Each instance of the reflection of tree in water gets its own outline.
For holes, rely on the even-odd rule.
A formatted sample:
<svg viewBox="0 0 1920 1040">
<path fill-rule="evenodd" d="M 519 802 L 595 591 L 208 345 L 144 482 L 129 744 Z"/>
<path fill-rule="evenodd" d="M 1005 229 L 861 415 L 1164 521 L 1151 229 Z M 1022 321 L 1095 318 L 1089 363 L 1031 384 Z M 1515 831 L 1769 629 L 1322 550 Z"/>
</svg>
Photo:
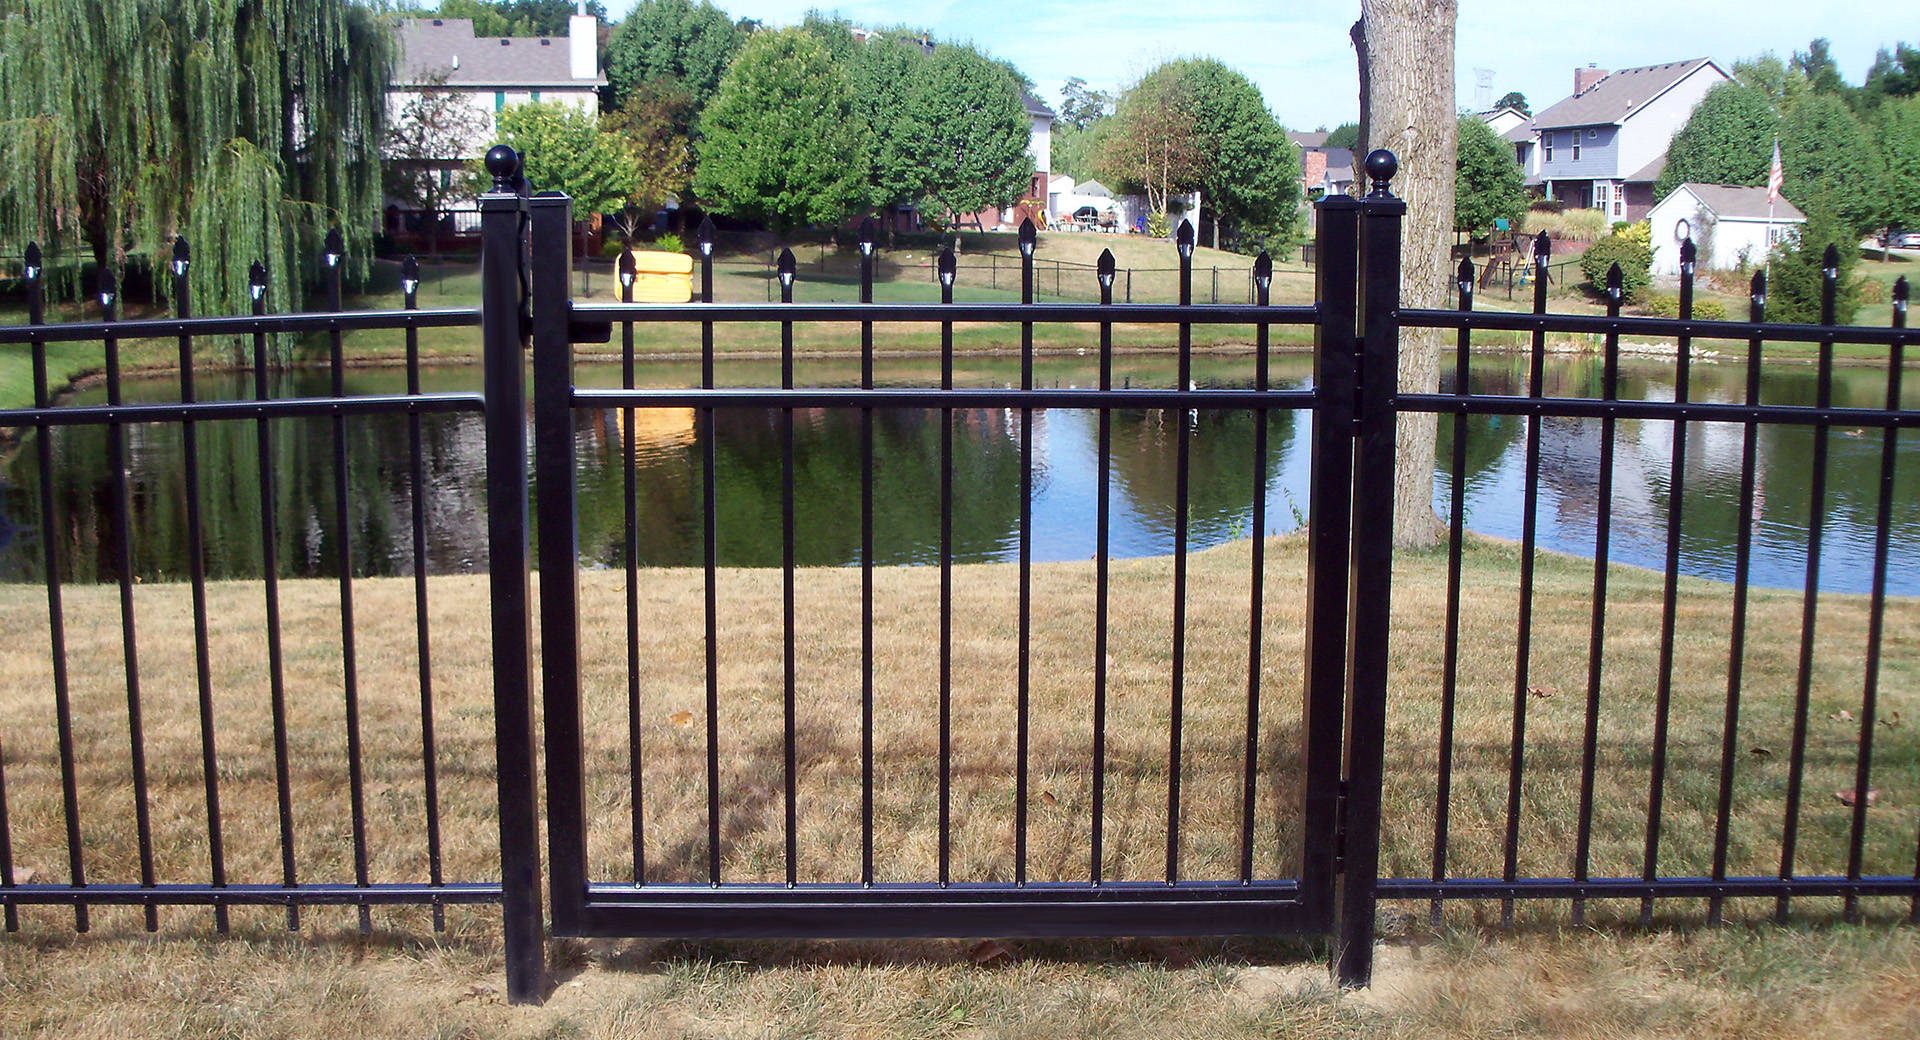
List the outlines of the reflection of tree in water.
<svg viewBox="0 0 1920 1040">
<path fill-rule="evenodd" d="M 1200 545 L 1243 536 L 1257 495 L 1264 497 L 1267 488 L 1254 489 L 1256 416 L 1250 411 L 1203 410 L 1192 414 L 1189 443 L 1188 517 L 1190 537 Z M 1131 508 L 1151 530 L 1172 531 L 1178 516 L 1178 411 L 1163 409 L 1114 411 L 1112 446 L 1114 480 L 1124 508 Z M 1269 411 L 1266 476 L 1269 487 L 1280 478 L 1280 464 L 1292 439 L 1296 418 L 1292 408 Z"/>
<path fill-rule="evenodd" d="M 353 416 L 345 423 L 349 461 L 349 532 L 356 575 L 410 574 L 412 513 L 408 426 L 404 415 Z M 282 576 L 338 576 L 340 555 L 333 468 L 331 418 L 276 419 L 271 425 L 276 509 L 276 554 Z M 262 570 L 260 485 L 256 425 L 251 419 L 196 424 L 205 568 L 211 579 L 254 577 Z M 485 523 L 481 425 L 478 415 L 431 416 L 421 424 L 427 492 L 430 571 L 443 572 L 484 568 Z M 56 524 L 54 542 L 64 581 L 113 581 L 114 530 L 106 427 L 72 426 L 50 430 Z M 143 580 L 181 580 L 189 573 L 183 431 L 177 423 L 125 426 L 134 571 Z M 44 532 L 38 513 L 39 472 L 30 434 L 10 466 L 5 511 L 36 532 L 5 559 L 8 579 L 37 580 L 44 575 Z M 325 372 L 297 371 L 271 376 L 271 397 L 324 396 L 331 392 Z M 204 378 L 201 399 L 253 397 L 249 374 Z M 178 400 L 174 384 L 129 383 L 128 402 Z"/>
<path fill-rule="evenodd" d="M 857 409 L 796 409 L 793 416 L 796 558 L 801 565 L 842 565 L 860 560 L 862 491 L 861 412 Z M 715 412 L 719 563 L 730 566 L 777 566 L 782 560 L 782 413 L 778 410 L 733 409 Z M 874 547 L 876 563 L 933 562 L 939 555 L 941 412 L 930 410 L 879 409 L 874 412 Z M 953 554 L 960 561 L 997 558 L 1017 532 L 1020 486 L 1018 419 L 1000 410 L 957 410 L 954 414 Z M 637 447 L 636 475 L 641 508 L 639 561 L 651 565 L 685 565 L 699 562 L 702 457 L 691 431 Z M 624 445 L 617 433 L 598 442 L 580 467 L 581 545 L 604 564 L 624 563 Z"/>
</svg>

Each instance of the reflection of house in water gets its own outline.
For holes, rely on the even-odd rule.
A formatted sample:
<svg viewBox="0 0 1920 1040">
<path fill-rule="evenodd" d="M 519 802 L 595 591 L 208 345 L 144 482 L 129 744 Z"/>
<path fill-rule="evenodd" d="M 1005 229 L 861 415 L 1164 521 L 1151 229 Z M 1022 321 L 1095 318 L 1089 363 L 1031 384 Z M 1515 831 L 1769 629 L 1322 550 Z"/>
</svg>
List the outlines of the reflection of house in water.
<svg viewBox="0 0 1920 1040">
<path fill-rule="evenodd" d="M 1617 532 L 1639 532 L 1642 539 L 1659 539 L 1666 523 L 1675 424 L 1669 421 L 1617 420 L 1613 463 L 1612 522 Z M 1557 522 L 1563 531 L 1579 531 L 1590 545 L 1598 515 L 1603 419 L 1547 417 L 1540 423 L 1540 481 L 1551 490 Z M 1744 429 L 1740 424 L 1691 422 L 1686 425 L 1685 487 L 1689 490 L 1707 488 L 1736 489 L 1741 481 Z M 1764 454 L 1756 462 L 1755 517 L 1763 504 L 1766 473 Z M 1646 401 L 1673 401 L 1672 384 L 1654 383 L 1646 386 Z M 1716 389 L 1699 390 L 1690 397 L 1697 402 L 1732 402 L 1736 396 Z M 1723 492 L 1715 497 L 1732 501 L 1734 493 Z"/>
</svg>

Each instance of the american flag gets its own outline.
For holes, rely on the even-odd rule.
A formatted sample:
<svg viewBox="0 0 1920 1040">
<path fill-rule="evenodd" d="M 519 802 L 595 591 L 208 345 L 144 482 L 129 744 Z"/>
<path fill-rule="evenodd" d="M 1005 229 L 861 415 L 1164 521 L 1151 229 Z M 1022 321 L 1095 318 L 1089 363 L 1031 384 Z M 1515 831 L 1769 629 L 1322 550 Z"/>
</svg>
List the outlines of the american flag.
<svg viewBox="0 0 1920 1040">
<path fill-rule="evenodd" d="M 1784 176 L 1777 139 L 1774 143 L 1771 165 L 1768 182 L 1768 201 L 1770 206 L 1778 201 L 1784 181 Z"/>
</svg>

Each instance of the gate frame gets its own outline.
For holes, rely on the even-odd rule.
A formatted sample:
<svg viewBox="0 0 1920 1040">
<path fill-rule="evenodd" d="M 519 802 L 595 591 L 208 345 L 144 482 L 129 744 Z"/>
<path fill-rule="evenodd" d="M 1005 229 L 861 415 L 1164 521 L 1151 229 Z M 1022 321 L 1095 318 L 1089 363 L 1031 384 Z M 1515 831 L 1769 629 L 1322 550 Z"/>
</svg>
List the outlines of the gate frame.
<svg viewBox="0 0 1920 1040">
<path fill-rule="evenodd" d="M 1300 874 L 1295 881 L 912 884 L 716 884 L 594 885 L 587 878 L 575 490 L 573 342 L 606 341 L 619 308 L 599 305 L 578 316 L 567 285 L 572 264 L 571 199 L 553 191 L 523 199 L 496 170 L 496 191 L 482 196 L 483 234 L 491 247 L 530 224 L 529 251 L 491 248 L 483 290 L 491 300 L 506 298 L 505 253 L 527 266 L 521 282 L 531 309 L 511 331 L 497 306 L 488 311 L 489 407 L 498 388 L 503 411 L 513 405 L 508 373 L 522 373 L 519 345 L 532 341 L 534 472 L 541 530 L 569 533 L 539 540 L 549 880 L 553 935 L 623 937 L 884 937 L 1334 934 L 1333 974 L 1341 986 L 1367 985 L 1371 971 L 1385 693 L 1400 231 L 1404 205 L 1386 190 L 1393 162 L 1382 164 L 1369 160 L 1375 190 L 1363 200 L 1338 195 L 1318 202 L 1313 401 L 1315 469 L 1309 503 L 1308 602 L 1303 668 Z M 509 777 L 507 741 L 531 738 L 530 703 L 501 712 L 503 878 L 507 878 L 507 960 L 511 1001 L 538 1001 L 544 986 L 536 821 L 517 818 L 540 793 L 531 765 Z M 524 452 L 502 452 L 500 480 L 489 472 L 495 496 L 524 487 Z M 1125 310 L 1089 305 L 1088 319 L 1112 321 Z M 726 406 L 726 392 L 708 390 L 700 407 Z M 511 601 L 495 596 L 496 629 Z M 1008 306 L 1003 320 L 1020 320 L 1025 305 Z M 522 480 L 503 472 L 518 459 Z M 1032 391 L 996 391 L 1009 399 Z"/>
</svg>

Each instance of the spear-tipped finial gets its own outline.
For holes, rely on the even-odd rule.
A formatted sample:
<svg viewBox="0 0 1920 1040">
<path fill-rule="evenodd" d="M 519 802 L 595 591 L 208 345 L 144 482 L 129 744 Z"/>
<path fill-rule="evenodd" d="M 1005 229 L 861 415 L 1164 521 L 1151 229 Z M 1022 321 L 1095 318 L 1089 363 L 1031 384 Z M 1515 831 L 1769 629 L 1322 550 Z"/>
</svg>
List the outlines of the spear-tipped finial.
<svg viewBox="0 0 1920 1040">
<path fill-rule="evenodd" d="M 1903 315 L 1908 311 L 1909 297 L 1909 282 L 1906 276 L 1902 275 L 1895 282 L 1892 293 L 1893 308 L 1897 314 Z"/>
<path fill-rule="evenodd" d="M 937 268 L 938 276 L 943 285 L 952 286 L 955 282 L 957 271 L 957 258 L 950 243 L 944 247 L 937 260 Z"/>
<path fill-rule="evenodd" d="M 1610 265 L 1606 280 L 1606 293 L 1610 301 L 1617 303 L 1624 297 L 1624 275 L 1618 263 Z"/>
<path fill-rule="evenodd" d="M 419 263 L 416 257 L 410 255 L 403 261 L 401 271 L 401 279 L 403 292 L 410 296 L 416 293 L 420 282 Z"/>
<path fill-rule="evenodd" d="M 1176 230 L 1175 239 L 1177 250 L 1182 257 L 1190 257 L 1194 249 L 1195 235 L 1191 220 L 1183 219 Z"/>
<path fill-rule="evenodd" d="M 325 262 L 329 268 L 337 267 L 346 252 L 342 234 L 338 227 L 330 228 L 325 238 L 324 251 Z"/>
<path fill-rule="evenodd" d="M 98 299 L 102 309 L 111 309 L 117 293 L 117 283 L 113 271 L 109 268 L 102 268 L 99 273 L 98 288 Z"/>
<path fill-rule="evenodd" d="M 263 263 L 257 260 L 250 265 L 249 272 L 249 293 L 252 300 L 259 301 L 263 299 L 267 288 L 267 272 Z"/>
<path fill-rule="evenodd" d="M 776 274 L 783 287 L 790 287 L 795 279 L 797 267 L 796 259 L 790 248 L 784 248 L 776 261 Z"/>
<path fill-rule="evenodd" d="M 876 246 L 876 229 L 871 216 L 863 219 L 858 231 L 858 248 L 863 257 L 869 257 L 874 254 Z"/>
<path fill-rule="evenodd" d="M 1098 279 L 1101 285 L 1109 287 L 1113 284 L 1116 272 L 1116 261 L 1110 249 L 1103 249 L 1097 260 L 1096 270 Z"/>
<path fill-rule="evenodd" d="M 1750 283 L 1750 296 L 1752 305 L 1756 307 L 1764 307 L 1767 299 L 1768 286 L 1766 269 L 1762 268 L 1755 271 Z"/>
<path fill-rule="evenodd" d="M 1828 278 L 1838 278 L 1840 261 L 1838 250 L 1834 244 L 1829 244 L 1824 252 L 1822 263 L 1824 276 Z"/>
<path fill-rule="evenodd" d="M 1019 249 L 1024 256 L 1032 256 L 1037 242 L 1037 230 L 1031 218 L 1024 218 L 1020 226 L 1018 232 Z"/>
<path fill-rule="evenodd" d="M 696 231 L 698 250 L 703 258 L 711 257 L 714 249 L 715 228 L 710 214 L 704 216 Z"/>
<path fill-rule="evenodd" d="M 1456 269 L 1456 283 L 1461 294 L 1470 294 L 1474 284 L 1475 270 L 1470 258 L 1463 258 Z"/>
<path fill-rule="evenodd" d="M 1263 250 L 1256 256 L 1253 266 L 1253 276 L 1256 283 L 1260 288 L 1265 289 L 1271 286 L 1273 262 L 1269 253 Z"/>
<path fill-rule="evenodd" d="M 24 259 L 25 274 L 26 280 L 33 281 L 39 279 L 42 269 L 42 253 L 38 242 L 30 242 L 27 247 Z"/>
<path fill-rule="evenodd" d="M 1545 259 L 1551 255 L 1552 246 L 1550 237 L 1547 231 L 1543 230 L 1536 235 L 1534 253 L 1536 262 L 1544 266 Z"/>
<path fill-rule="evenodd" d="M 190 249 L 184 237 L 176 236 L 172 251 L 172 259 L 171 264 L 173 273 L 177 276 L 185 276 L 190 264 Z"/>
<path fill-rule="evenodd" d="M 635 282 L 637 275 L 637 268 L 633 253 L 630 249 L 623 249 L 620 255 L 618 263 L 618 279 L 623 288 L 630 288 Z"/>
</svg>

